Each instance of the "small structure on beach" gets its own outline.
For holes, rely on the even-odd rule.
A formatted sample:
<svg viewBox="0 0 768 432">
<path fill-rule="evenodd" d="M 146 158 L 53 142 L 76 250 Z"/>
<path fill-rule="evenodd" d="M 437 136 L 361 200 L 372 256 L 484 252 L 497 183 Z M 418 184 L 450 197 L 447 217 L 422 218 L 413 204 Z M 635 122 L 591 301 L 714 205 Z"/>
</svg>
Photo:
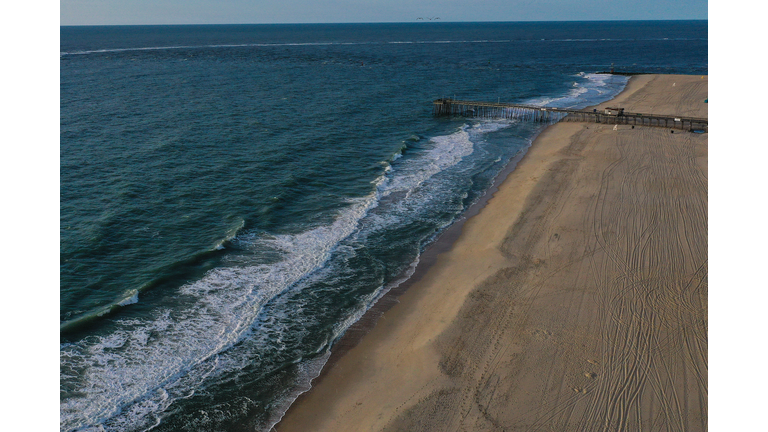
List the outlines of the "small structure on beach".
<svg viewBox="0 0 768 432">
<path fill-rule="evenodd" d="M 604 111 L 604 115 L 622 116 L 624 112 L 624 108 L 617 108 L 606 107 Z"/>
</svg>

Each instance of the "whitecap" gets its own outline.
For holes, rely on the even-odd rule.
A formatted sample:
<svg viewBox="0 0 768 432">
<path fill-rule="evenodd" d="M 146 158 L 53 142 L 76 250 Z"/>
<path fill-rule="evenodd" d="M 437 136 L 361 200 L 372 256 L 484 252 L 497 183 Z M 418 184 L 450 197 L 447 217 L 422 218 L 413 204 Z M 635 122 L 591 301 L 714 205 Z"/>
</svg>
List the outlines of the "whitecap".
<svg viewBox="0 0 768 432">
<path fill-rule="evenodd" d="M 197 387 L 213 370 L 212 365 L 202 367 L 245 337 L 265 303 L 291 287 L 307 275 L 324 265 L 338 243 L 354 232 L 360 219 L 376 204 L 375 194 L 354 200 L 328 225 L 319 226 L 298 234 L 266 235 L 252 239 L 266 247 L 282 252 L 282 260 L 273 264 L 212 269 L 200 279 L 180 287 L 178 300 L 188 305 L 182 309 L 157 311 L 154 317 L 140 320 L 123 318 L 115 320 L 115 330 L 105 335 L 90 337 L 75 343 L 60 345 L 61 370 L 82 370 L 78 379 L 68 383 L 74 392 L 86 396 L 63 398 L 60 405 L 61 428 L 66 430 L 87 427 L 96 427 L 108 421 L 125 429 L 130 422 L 132 429 L 150 427 L 158 419 L 149 414 L 162 412 L 178 398 L 189 395 L 189 389 Z M 154 395 L 158 392 L 167 392 L 166 396 L 159 399 Z M 138 300 L 136 293 L 126 301 Z"/>
</svg>

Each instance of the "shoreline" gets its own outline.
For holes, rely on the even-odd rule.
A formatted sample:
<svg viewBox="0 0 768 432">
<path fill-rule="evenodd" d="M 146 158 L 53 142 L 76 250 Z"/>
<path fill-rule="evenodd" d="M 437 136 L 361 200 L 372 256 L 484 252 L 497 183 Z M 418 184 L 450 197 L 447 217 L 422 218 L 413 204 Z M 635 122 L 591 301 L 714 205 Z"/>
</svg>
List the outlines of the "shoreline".
<svg viewBox="0 0 768 432">
<path fill-rule="evenodd" d="M 464 215 L 441 234 L 440 238 L 425 250 L 412 276 L 382 296 L 337 342 L 319 376 L 312 380 L 310 390 L 298 396 L 275 428 L 280 431 L 301 430 L 311 424 L 333 430 L 362 428 L 368 430 L 397 429 L 413 422 L 425 420 L 425 410 L 419 407 L 434 399 L 444 399 L 450 405 L 462 405 L 451 394 L 456 383 L 466 378 L 467 373 L 452 374 L 444 364 L 453 360 L 435 351 L 445 350 L 446 334 L 453 334 L 452 338 L 463 343 L 461 333 L 467 330 L 455 331 L 459 311 L 466 308 L 480 287 L 509 269 L 512 261 L 519 267 L 539 268 L 543 261 L 531 263 L 529 259 L 507 250 L 508 237 L 503 229 L 497 227 L 486 240 L 474 241 L 467 239 L 471 230 L 489 231 L 488 226 L 474 227 L 478 225 L 494 225 L 490 207 L 500 200 L 509 201 L 510 189 L 526 189 L 529 202 L 532 195 L 546 197 L 547 193 L 531 195 L 531 191 L 545 187 L 535 176 L 528 179 L 520 178 L 533 173 L 546 173 L 546 164 L 551 162 L 551 150 L 541 149 L 548 141 L 577 141 L 572 137 L 585 133 L 591 125 L 575 123 L 549 125 L 536 137 L 527 151 L 513 158 L 497 177 L 485 195 L 466 211 Z M 432 320 L 423 319 L 419 303 L 435 302 L 435 289 L 435 279 L 446 273 L 447 264 L 460 250 L 464 250 L 461 260 L 468 261 L 467 272 L 474 272 L 474 278 L 449 292 L 441 311 L 432 314 Z M 403 363 L 396 358 L 381 359 L 382 341 L 393 341 L 393 331 L 408 332 L 408 321 L 421 321 L 430 331 L 410 333 L 410 347 L 415 349 Z M 422 384 L 420 388 L 403 381 L 405 388 L 391 389 L 397 383 L 379 384 L 378 389 L 390 388 L 388 394 L 375 394 L 381 402 L 368 413 L 362 408 L 361 395 L 375 391 L 366 382 L 379 377 L 371 373 L 392 378 L 405 375 Z M 625 103 L 642 88 L 652 96 L 656 93 L 647 89 L 648 84 L 670 76 L 644 75 L 631 78 L 622 92 L 612 99 L 596 106 Z M 519 199 L 505 209 L 524 214 L 523 200 Z M 697 76 L 674 76 L 683 81 L 696 83 Z M 401 340 L 388 344 L 388 348 L 404 346 Z M 438 431 L 442 420 L 430 423 Z M 391 418 L 382 421 L 382 412 L 388 413 Z M 591 130 L 610 128 L 599 124 Z M 452 274 L 462 274 L 461 270 L 451 268 Z M 329 397 L 341 390 L 343 397 Z M 390 406 L 396 400 L 403 403 L 398 406 Z M 687 112 L 669 112 L 686 116 Z M 452 353 L 453 357 L 461 357 L 462 353 Z M 391 373 L 380 372 L 383 366 Z M 650 108 L 663 108 L 652 104 Z M 421 339 L 415 346 L 414 339 Z M 420 393 L 421 399 L 413 400 Z M 512 229 L 516 223 L 508 224 Z M 543 337 L 548 338 L 546 330 Z"/>
<path fill-rule="evenodd" d="M 379 318 L 399 302 L 398 298 L 412 286 L 418 283 L 435 263 L 440 255 L 449 250 L 460 236 L 464 224 L 470 219 L 481 212 L 501 184 L 524 157 L 530 145 L 525 150 L 514 156 L 495 178 L 488 190 L 455 221 L 443 231 L 435 241 L 427 246 L 419 257 L 412 274 L 408 277 L 405 273 L 400 279 L 406 278 L 402 282 L 392 288 L 384 294 L 353 324 L 344 333 L 331 348 L 331 355 L 318 376 L 311 381 L 312 388 L 298 396 L 297 401 L 303 396 L 311 392 L 314 385 L 319 383 L 336 361 L 357 345 L 360 341 L 376 324 Z"/>
<path fill-rule="evenodd" d="M 293 406 L 300 403 L 312 394 L 314 388 L 321 383 L 333 366 L 351 350 L 357 346 L 360 342 L 376 325 L 381 317 L 393 307 L 399 303 L 399 298 L 424 277 L 435 263 L 440 255 L 451 249 L 453 245 L 462 233 L 463 225 L 470 219 L 481 212 L 507 177 L 511 174 L 533 144 L 538 136 L 536 135 L 529 146 L 513 157 L 494 179 L 488 190 L 455 221 L 443 231 L 433 243 L 429 244 L 419 257 L 412 274 L 401 276 L 406 279 L 390 289 L 385 293 L 354 323 L 350 326 L 331 348 L 329 358 L 323 365 L 318 375 L 309 382 L 309 389 L 299 394 L 283 414 L 279 421 L 272 426 L 271 431 L 278 430 L 283 418 L 290 412 Z"/>
<path fill-rule="evenodd" d="M 532 138 L 531 144 L 518 154 L 514 156 L 493 180 L 491 185 L 481 198 L 467 209 L 464 214 L 441 233 L 434 243 L 429 245 L 420 256 L 413 273 L 405 280 L 385 293 L 353 324 L 346 331 L 333 345 L 328 359 L 317 376 L 310 381 L 308 390 L 299 394 L 278 422 L 273 426 L 272 430 L 278 427 L 285 416 L 290 412 L 292 407 L 302 401 L 312 393 L 315 386 L 320 384 L 336 362 L 356 346 L 374 327 L 383 314 L 399 303 L 399 297 L 419 282 L 435 263 L 440 255 L 451 249 L 461 235 L 464 225 L 467 221 L 481 212 L 525 156 L 541 134 L 554 125 L 548 125 L 538 134 Z M 626 92 L 634 92 L 636 89 L 631 76 L 626 85 L 614 98 L 583 109 L 597 108 L 615 101 Z"/>
</svg>

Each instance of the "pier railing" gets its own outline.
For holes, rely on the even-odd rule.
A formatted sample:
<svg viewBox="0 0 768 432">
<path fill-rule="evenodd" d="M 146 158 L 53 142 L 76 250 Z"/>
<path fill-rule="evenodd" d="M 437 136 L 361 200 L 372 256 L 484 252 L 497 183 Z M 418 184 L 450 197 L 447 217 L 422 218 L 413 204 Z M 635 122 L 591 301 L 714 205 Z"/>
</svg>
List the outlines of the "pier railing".
<svg viewBox="0 0 768 432">
<path fill-rule="evenodd" d="M 562 121 L 573 121 L 612 124 L 638 125 L 671 128 L 686 130 L 708 130 L 708 118 L 702 118 L 626 112 L 622 109 L 612 108 L 585 110 L 576 110 L 559 108 L 507 103 L 499 103 L 443 99 L 438 99 L 433 102 L 433 115 L 438 116 L 450 116 L 454 115 L 468 117 L 518 119 L 524 121 L 551 123 Z"/>
</svg>

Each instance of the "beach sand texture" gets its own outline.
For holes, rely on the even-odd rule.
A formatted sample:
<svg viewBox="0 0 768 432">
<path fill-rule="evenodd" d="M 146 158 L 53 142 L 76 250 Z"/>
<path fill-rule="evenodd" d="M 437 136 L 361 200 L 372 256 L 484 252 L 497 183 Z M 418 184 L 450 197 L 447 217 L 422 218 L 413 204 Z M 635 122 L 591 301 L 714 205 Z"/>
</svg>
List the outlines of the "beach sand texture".
<svg viewBox="0 0 768 432">
<path fill-rule="evenodd" d="M 481 212 L 466 222 L 458 239 L 378 322 L 359 344 L 336 362 L 310 392 L 296 402 L 276 429 L 282 431 L 707 431 L 707 148 L 708 136 L 664 128 L 563 122 L 545 130 Z M 633 77 L 623 93 L 601 106 L 620 106 L 632 112 L 707 117 L 707 76 L 642 75 Z"/>
</svg>

